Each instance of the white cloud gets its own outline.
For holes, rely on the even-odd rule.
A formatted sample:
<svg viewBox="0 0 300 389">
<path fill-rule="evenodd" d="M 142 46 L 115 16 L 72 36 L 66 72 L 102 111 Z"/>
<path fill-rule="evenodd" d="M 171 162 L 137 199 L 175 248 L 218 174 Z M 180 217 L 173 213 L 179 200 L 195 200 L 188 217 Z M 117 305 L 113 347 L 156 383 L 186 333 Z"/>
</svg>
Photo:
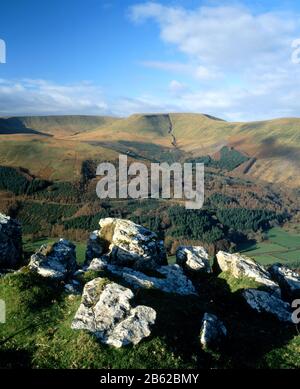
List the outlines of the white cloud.
<svg viewBox="0 0 300 389">
<path fill-rule="evenodd" d="M 255 15 L 245 8 L 237 6 L 231 6 L 201 7 L 192 11 L 177 7 L 164 6 L 157 3 L 148 2 L 143 4 L 136 5 L 131 8 L 131 16 L 133 21 L 140 23 L 152 19 L 159 24 L 161 39 L 166 43 L 175 45 L 181 52 L 199 61 L 203 64 L 221 67 L 229 67 L 246 66 L 261 59 L 273 61 L 274 57 L 282 56 L 290 49 L 291 37 L 299 28 L 297 15 L 271 12 Z"/>
<path fill-rule="evenodd" d="M 168 48 L 171 44 L 180 54 L 180 61 L 143 61 L 142 66 L 167 72 L 165 83 L 151 86 L 151 91 L 144 90 L 143 95 L 107 96 L 100 86 L 87 82 L 70 85 L 54 83 L 46 80 L 8 80 L 0 79 L 0 115 L 41 114 L 110 114 L 123 116 L 138 112 L 166 112 L 171 111 L 200 112 L 230 120 L 254 120 L 285 116 L 300 116 L 300 65 L 292 62 L 292 42 L 300 38 L 300 15 L 285 13 L 254 13 L 247 9 L 239 6 L 223 7 L 203 7 L 193 10 L 168 6 L 157 3 L 145 3 L 131 7 L 131 19 L 138 24 L 150 20 L 158 24 L 161 38 Z"/>
<path fill-rule="evenodd" d="M 186 84 L 180 82 L 176 80 L 172 80 L 169 85 L 169 91 L 175 96 L 179 96 L 183 93 L 187 91 L 188 88 L 187 88 Z"/>
<path fill-rule="evenodd" d="M 176 95 L 176 104 L 181 110 L 206 112 L 233 120 L 244 120 L 261 119 L 282 116 L 300 116 L 300 65 L 292 60 L 293 46 L 300 36 L 300 15 L 287 12 L 273 12 L 255 13 L 245 7 L 239 5 L 229 6 L 204 6 L 191 10 L 180 7 L 168 6 L 159 3 L 147 2 L 131 7 L 131 19 L 138 24 L 151 20 L 159 25 L 160 39 L 168 46 L 172 46 L 182 55 L 186 55 L 186 61 L 171 67 L 158 61 L 152 61 L 151 67 L 171 71 L 176 74 L 184 74 L 192 76 L 197 82 L 191 83 L 190 88 Z M 171 98 L 175 100 L 171 90 Z"/>
<path fill-rule="evenodd" d="M 83 82 L 71 85 L 53 83 L 46 80 L 34 79 L 8 80 L 0 79 L 0 116 L 33 115 L 87 114 L 94 115 L 109 115 L 126 116 L 134 113 L 167 111 L 173 108 L 171 105 L 166 105 L 158 101 L 156 97 L 144 95 L 136 98 L 128 96 L 123 96 L 112 97 L 104 96 L 102 88 L 89 82 Z"/>
<path fill-rule="evenodd" d="M 105 113 L 109 111 L 107 104 L 104 99 L 100 88 L 85 82 L 72 85 L 62 85 L 43 80 L 21 79 L 23 80 L 1 80 L 0 85 L 0 115 L 41 114 L 47 114 L 96 113 Z"/>
<path fill-rule="evenodd" d="M 221 73 L 215 69 L 210 68 L 210 69 L 204 66 L 186 63 L 175 62 L 153 61 L 142 61 L 141 64 L 146 67 L 154 69 L 162 70 L 175 73 L 180 73 L 186 75 L 190 75 L 198 80 L 213 80 L 221 77 Z"/>
</svg>

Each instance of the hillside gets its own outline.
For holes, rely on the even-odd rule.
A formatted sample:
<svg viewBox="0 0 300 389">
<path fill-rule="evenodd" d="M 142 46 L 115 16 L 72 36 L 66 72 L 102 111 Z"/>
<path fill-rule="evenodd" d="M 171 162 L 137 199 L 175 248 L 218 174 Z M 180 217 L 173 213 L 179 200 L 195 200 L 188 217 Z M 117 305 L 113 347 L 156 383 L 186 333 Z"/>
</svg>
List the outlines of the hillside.
<svg viewBox="0 0 300 389">
<path fill-rule="evenodd" d="M 88 131 L 103 125 L 108 125 L 118 119 L 116 118 L 105 116 L 65 115 L 61 116 L 36 116 L 20 117 L 4 118 L 0 119 L 0 134 L 11 133 L 9 134 L 18 133 L 42 133 L 59 136 L 68 135 L 72 135 L 81 132 Z"/>
<path fill-rule="evenodd" d="M 247 123 L 230 123 L 204 114 L 171 113 L 169 114 L 138 114 L 123 118 L 88 116 L 57 116 L 5 118 L 0 120 L 1 163 L 16 167 L 20 165 L 16 158 L 23 159 L 23 164 L 37 174 L 51 166 L 51 154 L 58 164 L 67 163 L 66 172 L 70 172 L 71 167 L 78 160 L 94 159 L 97 154 L 97 160 L 107 160 L 117 153 L 126 153 L 135 159 L 181 161 L 193 157 L 201 157 L 218 153 L 222 147 L 227 145 L 249 156 L 251 163 L 236 171 L 235 174 L 270 182 L 283 183 L 290 187 L 300 187 L 300 175 L 298 174 L 300 165 L 300 118 L 289 118 Z M 62 172 L 54 176 L 70 180 L 70 175 Z M 40 152 L 27 153 L 26 148 L 36 150 L 37 144 Z M 15 158 L 6 158 L 13 153 Z M 52 135 L 47 138 L 41 134 Z M 38 164 L 39 172 L 35 171 Z M 78 171 L 72 175 L 78 176 Z"/>
</svg>

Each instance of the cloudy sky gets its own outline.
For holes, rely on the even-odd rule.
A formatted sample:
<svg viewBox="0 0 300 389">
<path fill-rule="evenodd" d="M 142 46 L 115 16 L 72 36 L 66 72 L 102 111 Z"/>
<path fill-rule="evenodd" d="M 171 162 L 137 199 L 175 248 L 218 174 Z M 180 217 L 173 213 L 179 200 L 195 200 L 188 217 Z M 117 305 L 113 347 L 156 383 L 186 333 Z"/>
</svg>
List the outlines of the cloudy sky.
<svg viewBox="0 0 300 389">
<path fill-rule="evenodd" d="M 46 3 L 36 0 L 11 0 L 0 6 L 0 39 L 4 40 L 7 48 L 6 63 L 0 65 L 0 115 L 63 114 L 105 114 L 123 116 L 139 112 L 173 112 L 177 111 L 206 113 L 229 120 L 238 121 L 300 116 L 300 5 L 298 0 L 293 1 L 275 0 L 250 1 L 184 0 L 155 2 L 124 0 L 53 0 Z"/>
</svg>

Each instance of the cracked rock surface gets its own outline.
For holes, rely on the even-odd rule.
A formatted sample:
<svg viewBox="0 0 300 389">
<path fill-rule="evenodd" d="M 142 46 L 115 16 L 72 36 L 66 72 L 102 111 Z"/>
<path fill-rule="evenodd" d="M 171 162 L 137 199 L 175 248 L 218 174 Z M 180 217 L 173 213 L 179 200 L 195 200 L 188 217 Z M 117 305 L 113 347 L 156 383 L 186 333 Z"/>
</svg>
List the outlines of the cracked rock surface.
<svg viewBox="0 0 300 389">
<path fill-rule="evenodd" d="M 209 261 L 208 253 L 203 247 L 199 246 L 179 246 L 176 251 L 176 261 L 179 265 L 184 267 L 188 270 L 195 272 L 211 273 L 211 269 Z"/>
<path fill-rule="evenodd" d="M 99 221 L 100 231 L 94 231 L 90 236 L 87 252 L 87 265 L 94 258 L 99 257 L 102 253 L 107 254 L 111 263 L 116 265 L 123 266 L 132 267 L 138 270 L 148 269 L 152 269 L 162 265 L 167 265 L 167 259 L 166 252 L 163 241 L 160 240 L 156 234 L 148 229 L 129 220 L 114 218 L 104 218 Z"/>
<path fill-rule="evenodd" d="M 150 326 L 154 324 L 156 319 L 156 312 L 153 308 L 145 306 L 141 306 L 132 307 L 132 300 L 134 295 L 131 290 L 113 282 L 107 283 L 101 278 L 96 278 L 85 285 L 80 306 L 71 325 L 73 329 L 82 329 L 87 330 L 95 335 L 101 342 L 118 348 L 130 344 L 137 344 L 144 338 L 151 334 Z"/>
<path fill-rule="evenodd" d="M 44 277 L 53 279 L 62 280 L 69 276 L 75 272 L 77 267 L 76 258 L 75 245 L 67 240 L 61 239 L 52 245 L 43 245 L 38 249 L 36 253 L 31 256 L 30 261 L 28 268 L 33 271 Z"/>
<path fill-rule="evenodd" d="M 275 295 L 265 291 L 254 289 L 245 289 L 242 294 L 248 305 L 253 309 L 259 313 L 267 313 L 271 314 L 276 317 L 279 321 L 286 322 L 292 322 L 292 317 L 291 306 L 287 303 L 282 300 Z"/>
</svg>

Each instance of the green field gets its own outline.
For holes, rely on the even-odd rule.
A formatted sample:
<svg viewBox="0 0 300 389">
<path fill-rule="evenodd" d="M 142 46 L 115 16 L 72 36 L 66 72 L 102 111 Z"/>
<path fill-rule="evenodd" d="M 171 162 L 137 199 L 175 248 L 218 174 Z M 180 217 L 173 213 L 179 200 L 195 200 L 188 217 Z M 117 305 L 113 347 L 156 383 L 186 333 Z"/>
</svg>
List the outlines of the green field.
<svg viewBox="0 0 300 389">
<path fill-rule="evenodd" d="M 265 265 L 280 262 L 292 265 L 300 264 L 300 234 L 294 233 L 289 232 L 279 227 L 271 229 L 268 233 L 268 238 L 266 241 L 259 243 L 255 243 L 251 245 L 242 245 L 238 247 L 238 251 L 248 256 L 254 258 L 258 262 Z"/>
</svg>

